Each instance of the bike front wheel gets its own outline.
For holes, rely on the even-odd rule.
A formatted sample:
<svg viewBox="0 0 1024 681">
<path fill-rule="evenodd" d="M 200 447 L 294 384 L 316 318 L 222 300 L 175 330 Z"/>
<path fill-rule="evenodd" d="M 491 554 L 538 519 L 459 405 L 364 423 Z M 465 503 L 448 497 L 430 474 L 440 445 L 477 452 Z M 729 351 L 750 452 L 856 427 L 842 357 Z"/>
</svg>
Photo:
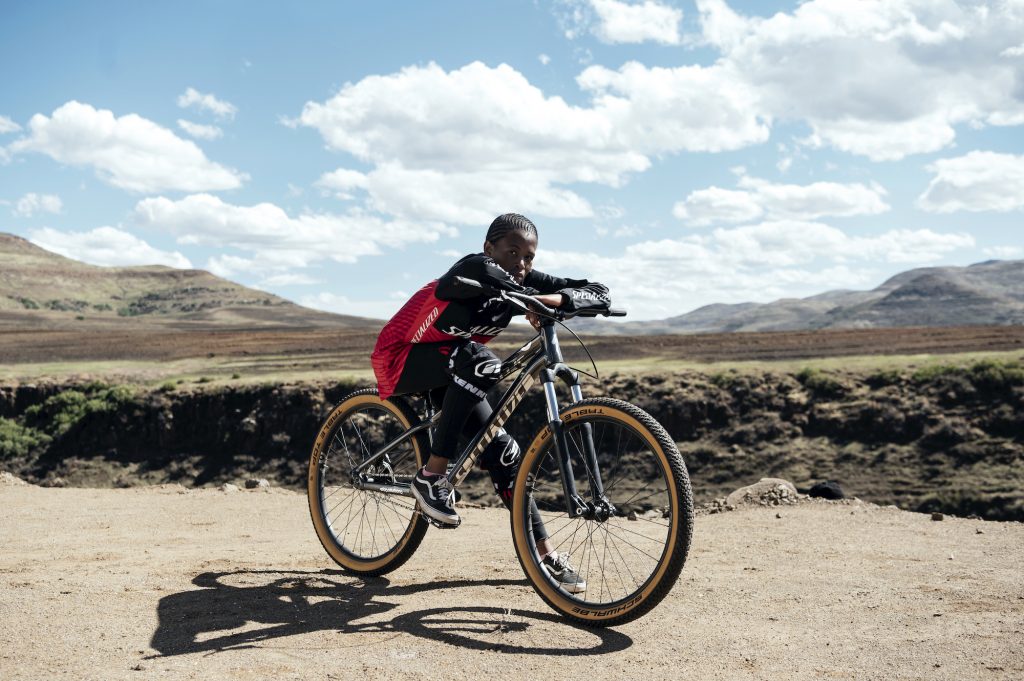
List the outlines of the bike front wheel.
<svg viewBox="0 0 1024 681">
<path fill-rule="evenodd" d="M 313 525 L 324 548 L 334 561 L 347 570 L 366 576 L 380 575 L 392 571 L 406 562 L 420 544 L 428 526 L 411 497 L 360 488 L 354 468 L 365 461 L 412 426 L 416 419 L 415 413 L 401 397 L 382 401 L 375 388 L 353 392 L 333 409 L 318 433 L 309 462 L 307 493 Z M 417 471 L 425 462 L 427 446 L 422 434 L 416 434 L 400 444 L 359 474 L 362 479 L 384 485 L 407 487 Z"/>
<path fill-rule="evenodd" d="M 590 463 L 595 458 L 605 494 L 616 510 L 610 517 L 570 517 L 566 507 L 557 451 L 550 427 L 540 430 L 523 458 L 515 483 L 511 519 L 516 553 L 530 583 L 545 602 L 568 619 L 590 626 L 610 626 L 629 622 L 647 613 L 667 595 L 679 576 L 689 550 L 693 525 L 693 500 L 687 469 L 673 441 L 653 417 L 634 405 L 607 397 L 584 400 L 563 410 L 560 416 L 578 495 L 589 501 L 594 473 Z M 565 554 L 585 583 L 583 590 L 573 594 L 561 588 L 542 565 L 532 529 L 530 501 L 535 501 L 550 541 L 559 554 Z"/>
</svg>

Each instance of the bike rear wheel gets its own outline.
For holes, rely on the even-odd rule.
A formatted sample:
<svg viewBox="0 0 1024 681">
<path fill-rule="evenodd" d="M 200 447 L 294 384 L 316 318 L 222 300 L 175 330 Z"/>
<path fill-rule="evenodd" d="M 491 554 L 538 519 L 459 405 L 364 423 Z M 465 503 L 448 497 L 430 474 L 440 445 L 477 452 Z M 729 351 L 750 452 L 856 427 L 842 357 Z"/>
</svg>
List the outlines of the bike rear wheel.
<svg viewBox="0 0 1024 681">
<path fill-rule="evenodd" d="M 592 442 L 605 492 L 617 511 L 607 519 L 572 518 L 567 514 L 556 447 L 549 427 L 541 429 L 523 458 L 515 483 L 511 519 L 515 550 L 528 579 L 541 598 L 566 618 L 590 626 L 611 626 L 631 621 L 650 611 L 667 595 L 683 568 L 692 537 L 693 507 L 691 487 L 685 464 L 668 434 L 650 415 L 634 405 L 605 397 L 584 400 L 563 410 L 561 416 L 577 491 L 582 498 L 590 500 L 589 458 L 585 455 L 588 437 Z M 567 556 L 586 584 L 586 589 L 574 595 L 560 588 L 542 566 L 530 526 L 530 500 L 535 501 L 555 550 Z"/>
<path fill-rule="evenodd" d="M 363 389 L 350 394 L 332 411 L 318 433 L 309 462 L 307 495 L 314 528 L 327 553 L 344 569 L 368 576 L 384 574 L 397 568 L 406 562 L 420 544 L 428 526 L 411 497 L 363 489 L 356 486 L 353 469 L 404 432 L 417 420 L 414 412 L 402 398 L 381 400 L 376 389 Z M 407 485 L 425 461 L 428 449 L 422 434 L 416 434 L 390 451 L 386 456 L 363 472 L 363 478 L 387 485 Z"/>
</svg>

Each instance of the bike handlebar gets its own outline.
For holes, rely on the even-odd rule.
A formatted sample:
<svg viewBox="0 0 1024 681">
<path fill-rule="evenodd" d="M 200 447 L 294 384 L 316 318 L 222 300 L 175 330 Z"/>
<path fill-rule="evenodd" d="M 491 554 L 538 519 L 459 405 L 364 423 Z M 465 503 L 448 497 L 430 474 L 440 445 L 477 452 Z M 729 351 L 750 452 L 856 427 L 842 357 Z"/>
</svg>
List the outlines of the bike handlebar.
<svg viewBox="0 0 1024 681">
<path fill-rule="evenodd" d="M 531 310 L 560 321 L 577 316 L 576 314 L 552 308 L 542 303 L 534 296 L 496 288 L 472 279 L 457 276 L 453 278 L 458 285 L 479 290 L 484 293 L 491 294 L 513 303 L 519 303 L 522 308 L 527 311 Z M 598 311 L 591 315 L 584 316 L 626 316 L 627 312 L 623 309 L 610 307 L 605 311 Z"/>
</svg>

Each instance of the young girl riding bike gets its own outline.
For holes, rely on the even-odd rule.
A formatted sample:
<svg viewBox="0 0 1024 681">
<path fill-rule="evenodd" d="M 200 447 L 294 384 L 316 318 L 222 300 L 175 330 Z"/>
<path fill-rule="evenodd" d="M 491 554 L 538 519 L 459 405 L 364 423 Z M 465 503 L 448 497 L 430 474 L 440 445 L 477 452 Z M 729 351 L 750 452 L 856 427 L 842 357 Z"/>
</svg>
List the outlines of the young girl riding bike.
<svg viewBox="0 0 1024 681">
<path fill-rule="evenodd" d="M 460 435 L 471 435 L 480 429 L 492 412 L 485 395 L 499 380 L 501 360 L 486 346 L 521 310 L 476 289 L 460 285 L 458 278 L 474 280 L 490 288 L 530 294 L 549 307 L 572 311 L 590 308 L 605 309 L 609 305 L 608 288 L 596 282 L 551 276 L 532 269 L 538 242 L 537 228 L 526 216 L 510 213 L 496 217 L 487 232 L 482 253 L 468 255 L 456 262 L 446 274 L 420 288 L 382 329 L 371 357 L 381 399 L 411 393 L 428 393 L 432 403 L 442 405 L 429 459 L 412 482 L 412 492 L 422 512 L 440 524 L 456 525 L 461 521 L 454 509 L 454 491 L 445 475 L 449 458 L 457 454 Z M 509 507 L 521 448 L 503 428 L 479 457 L 504 504 Z M 554 551 L 535 505 L 532 509 L 532 531 L 546 571 L 568 592 L 579 593 L 587 586 L 564 557 Z M 537 328 L 540 319 L 532 312 L 526 318 Z"/>
</svg>

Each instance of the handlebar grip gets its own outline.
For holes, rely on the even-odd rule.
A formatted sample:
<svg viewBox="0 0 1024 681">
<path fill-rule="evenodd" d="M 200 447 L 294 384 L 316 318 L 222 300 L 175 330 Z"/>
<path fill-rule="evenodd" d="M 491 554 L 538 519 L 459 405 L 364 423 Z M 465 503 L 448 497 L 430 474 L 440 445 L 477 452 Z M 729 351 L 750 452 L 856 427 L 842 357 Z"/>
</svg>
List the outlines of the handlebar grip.
<svg viewBox="0 0 1024 681">
<path fill-rule="evenodd" d="M 617 308 L 609 308 L 608 312 L 608 316 L 618 317 L 622 317 L 627 316 L 627 311 L 623 309 Z"/>
</svg>

